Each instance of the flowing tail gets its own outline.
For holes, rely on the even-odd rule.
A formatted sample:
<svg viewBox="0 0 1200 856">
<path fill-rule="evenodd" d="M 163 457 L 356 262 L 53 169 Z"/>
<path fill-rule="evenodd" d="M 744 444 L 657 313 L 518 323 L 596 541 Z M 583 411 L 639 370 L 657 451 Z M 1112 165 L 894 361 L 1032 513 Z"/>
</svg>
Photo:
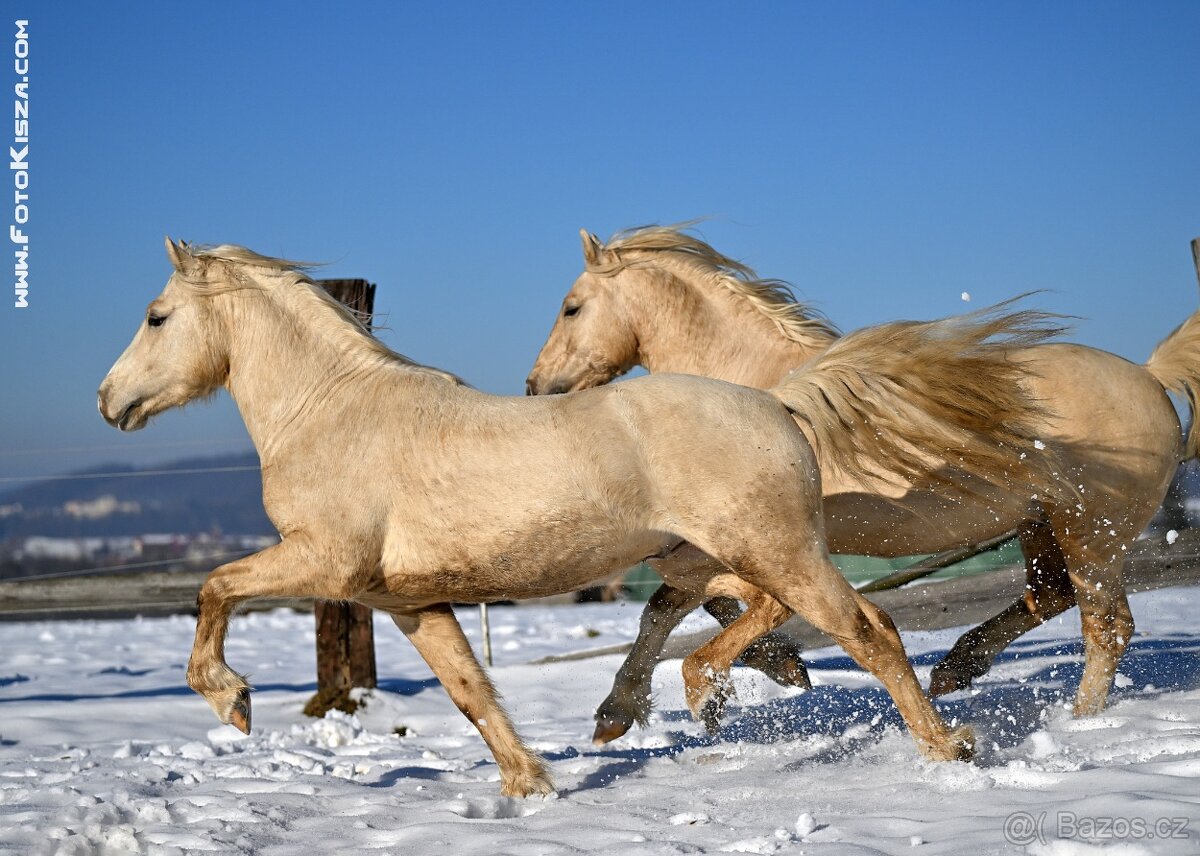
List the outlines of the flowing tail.
<svg viewBox="0 0 1200 856">
<path fill-rule="evenodd" d="M 1048 416 L 1040 403 L 1030 396 L 1023 381 L 1031 375 L 1024 362 L 1010 359 L 1010 351 L 1046 341 L 1064 332 L 1063 316 L 1031 310 L 1012 311 L 1009 307 L 1025 294 L 981 311 L 929 322 L 895 322 L 862 329 L 840 339 L 831 348 L 791 373 L 771 392 L 811 427 L 820 464 L 824 472 L 840 471 L 867 483 L 892 482 L 897 477 L 914 486 L 947 485 L 969 490 L 961 476 L 970 475 L 1007 488 L 1019 486 L 1060 497 L 1073 492 L 1061 475 L 1056 454 L 1038 441 L 1037 432 Z"/>
<path fill-rule="evenodd" d="M 1185 460 L 1200 456 L 1200 426 L 1198 422 L 1197 396 L 1200 391 L 1200 311 L 1189 317 L 1155 348 L 1145 367 L 1164 388 L 1187 396 L 1192 414 L 1191 424 L 1185 444 Z"/>
</svg>

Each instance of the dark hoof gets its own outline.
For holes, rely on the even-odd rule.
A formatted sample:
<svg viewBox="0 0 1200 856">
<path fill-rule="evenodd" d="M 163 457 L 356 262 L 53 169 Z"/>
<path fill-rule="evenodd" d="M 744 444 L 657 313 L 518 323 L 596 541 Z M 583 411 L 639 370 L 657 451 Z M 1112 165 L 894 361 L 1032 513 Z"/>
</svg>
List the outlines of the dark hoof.
<svg viewBox="0 0 1200 856">
<path fill-rule="evenodd" d="M 632 727 L 633 721 L 611 716 L 603 716 L 597 713 L 597 724 L 592 739 L 593 745 L 600 746 L 608 743 L 622 736 Z"/>
<path fill-rule="evenodd" d="M 741 663 L 762 673 L 778 684 L 810 689 L 812 684 L 799 650 L 789 639 L 777 637 L 773 634 L 757 641 L 747 648 L 740 658 Z"/>
<path fill-rule="evenodd" d="M 249 689 L 243 688 L 239 692 L 230 712 L 230 723 L 240 730 L 243 734 L 249 734 L 251 726 L 251 705 Z"/>
<path fill-rule="evenodd" d="M 929 693 L 932 697 L 936 697 L 948 694 L 958 690 L 970 688 L 974 679 L 983 676 L 989 671 L 990 663 L 968 662 L 954 662 L 944 659 L 932 669 Z"/>
</svg>

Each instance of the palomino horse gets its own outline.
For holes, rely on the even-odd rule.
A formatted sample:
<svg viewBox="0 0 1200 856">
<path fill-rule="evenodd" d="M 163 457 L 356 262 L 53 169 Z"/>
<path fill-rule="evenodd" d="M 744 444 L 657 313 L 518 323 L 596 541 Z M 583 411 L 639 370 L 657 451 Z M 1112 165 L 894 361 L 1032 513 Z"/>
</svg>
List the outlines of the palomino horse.
<svg viewBox="0 0 1200 856">
<path fill-rule="evenodd" d="M 1073 709 L 1078 716 L 1101 710 L 1134 626 L 1122 579 L 1123 556 L 1159 505 L 1179 462 L 1196 455 L 1200 434 L 1196 419 L 1186 440 L 1165 389 L 1187 393 L 1193 404 L 1200 384 L 1200 312 L 1162 342 L 1144 367 L 1087 346 L 1052 343 L 1012 352 L 1028 368 L 1030 396 L 1045 406 L 1035 433 L 1058 453 L 1079 496 L 1057 501 L 1021 485 L 1008 494 L 953 498 L 921 490 L 885 489 L 823 466 L 827 540 L 831 551 L 892 557 L 935 552 L 980 542 L 1016 529 L 1026 558 L 1027 590 L 1019 601 L 963 637 L 934 669 L 931 690 L 935 696 L 961 688 L 988 671 L 995 656 L 1020 635 L 1076 604 L 1080 605 L 1086 664 Z M 585 269 L 571 289 L 527 381 L 530 394 L 563 392 L 601 385 L 640 364 L 650 372 L 684 372 L 767 389 L 839 340 L 836 329 L 795 299 L 784 282 L 765 279 L 678 227 L 649 227 L 625 231 L 603 246 L 594 235 L 582 231 Z M 597 713 L 596 742 L 613 740 L 650 712 L 650 676 L 670 630 L 699 602 L 694 595 L 664 585 L 650 601 L 634 648 Z M 776 638 L 769 649 L 759 643 L 746 660 L 780 681 L 808 685 L 796 647 Z M 710 600 L 709 610 L 725 624 L 737 617 L 737 604 Z M 703 557 L 691 557 L 715 573 L 720 568 Z"/>
<path fill-rule="evenodd" d="M 449 601 L 480 602 L 569 591 L 688 541 L 723 563 L 723 570 L 694 581 L 667 574 L 678 585 L 750 601 L 770 623 L 794 610 L 834 637 L 887 687 L 922 752 L 934 759 L 966 758 L 971 754 L 971 731 L 947 727 L 920 688 L 889 617 L 852 590 L 829 561 L 822 526 L 820 476 L 813 448 L 790 414 L 801 413 L 815 442 L 829 449 L 843 419 L 883 422 L 894 407 L 906 415 L 896 435 L 865 434 L 844 465 L 852 472 L 888 471 L 901 447 L 901 472 L 920 471 L 930 457 L 950 449 L 983 475 L 1006 481 L 1006 469 L 1033 480 L 1045 475 L 1028 430 L 1031 405 L 1021 390 L 1024 370 L 985 338 L 1042 339 L 1041 319 L 1027 315 L 878 328 L 862 334 L 870 354 L 855 373 L 853 342 L 773 394 L 703 378 L 660 376 L 568 396 L 538 399 L 489 396 L 390 351 L 301 272 L 299 265 L 232 246 L 198 249 L 166 242 L 174 273 L 100 387 L 97 405 L 106 421 L 126 431 L 142 428 L 153 415 L 225 387 L 236 402 L 261 459 L 265 509 L 281 534 L 281 543 L 213 570 L 199 591 L 197 632 L 186 679 L 224 722 L 250 730 L 250 686 L 224 662 L 224 641 L 232 608 L 248 597 L 305 596 L 359 602 L 388 611 L 489 746 L 499 767 L 502 794 L 550 793 L 552 782 L 544 762 L 522 743 L 454 617 Z"/>
</svg>

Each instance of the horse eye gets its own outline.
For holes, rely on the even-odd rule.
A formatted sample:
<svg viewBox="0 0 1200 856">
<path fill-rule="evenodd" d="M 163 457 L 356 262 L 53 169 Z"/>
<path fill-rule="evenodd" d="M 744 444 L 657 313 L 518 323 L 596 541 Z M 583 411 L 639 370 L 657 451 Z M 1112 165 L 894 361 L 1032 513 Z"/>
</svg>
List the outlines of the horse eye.
<svg viewBox="0 0 1200 856">
<path fill-rule="evenodd" d="M 578 314 L 581 308 L 581 305 L 573 305 L 563 308 L 563 317 L 572 317 Z"/>
<path fill-rule="evenodd" d="M 159 327 L 165 322 L 166 316 L 153 315 L 152 314 L 147 317 L 147 324 L 151 327 Z"/>
</svg>

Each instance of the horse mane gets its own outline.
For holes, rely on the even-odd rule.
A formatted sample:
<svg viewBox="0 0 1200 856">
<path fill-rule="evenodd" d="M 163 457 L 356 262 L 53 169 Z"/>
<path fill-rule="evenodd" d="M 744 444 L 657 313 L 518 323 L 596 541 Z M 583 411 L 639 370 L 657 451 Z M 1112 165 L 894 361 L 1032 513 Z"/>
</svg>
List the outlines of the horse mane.
<svg viewBox="0 0 1200 856">
<path fill-rule="evenodd" d="M 347 355 L 357 355 L 381 364 L 396 365 L 441 377 L 459 385 L 465 385 L 464 381 L 451 373 L 419 363 L 389 348 L 373 335 L 365 316 L 352 310 L 334 298 L 308 275 L 319 264 L 266 256 L 239 245 L 223 244 L 219 245 L 183 245 L 183 249 L 205 269 L 214 264 L 224 267 L 226 278 L 216 283 L 207 276 L 178 275 L 177 280 L 195 293 L 208 296 L 245 289 L 256 290 L 277 299 L 298 298 L 297 307 L 315 326 L 325 327 L 332 341 Z M 291 275 L 273 282 L 248 274 L 246 268 Z"/>
<path fill-rule="evenodd" d="M 618 232 L 602 248 L 602 261 L 587 270 L 603 275 L 612 275 L 637 262 L 627 256 L 632 253 L 662 253 L 685 265 L 697 273 L 747 301 L 751 306 L 774 323 L 784 337 L 801 345 L 812 347 L 816 338 L 827 344 L 841 335 L 837 327 L 818 310 L 796 297 L 790 284 L 783 280 L 759 278 L 752 268 L 721 253 L 706 242 L 686 231 L 695 224 L 690 222 L 665 226 L 655 225 L 636 227 Z"/>
</svg>

